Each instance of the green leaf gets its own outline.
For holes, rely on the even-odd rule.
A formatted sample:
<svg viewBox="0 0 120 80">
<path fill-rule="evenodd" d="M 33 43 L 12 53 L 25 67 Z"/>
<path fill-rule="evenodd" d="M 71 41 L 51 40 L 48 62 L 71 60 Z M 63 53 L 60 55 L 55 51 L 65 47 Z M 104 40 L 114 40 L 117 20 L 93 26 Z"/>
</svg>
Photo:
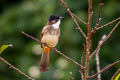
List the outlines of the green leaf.
<svg viewBox="0 0 120 80">
<path fill-rule="evenodd" d="M 120 80 L 120 69 L 117 70 L 117 71 L 113 76 L 111 80 Z"/>
<path fill-rule="evenodd" d="M 11 44 L 9 45 L 2 45 L 0 48 L 0 54 L 2 54 L 2 53 L 7 47 L 12 46 Z"/>
<path fill-rule="evenodd" d="M 115 80 L 119 80 L 120 78 L 120 72 L 119 72 L 116 77 Z"/>
</svg>

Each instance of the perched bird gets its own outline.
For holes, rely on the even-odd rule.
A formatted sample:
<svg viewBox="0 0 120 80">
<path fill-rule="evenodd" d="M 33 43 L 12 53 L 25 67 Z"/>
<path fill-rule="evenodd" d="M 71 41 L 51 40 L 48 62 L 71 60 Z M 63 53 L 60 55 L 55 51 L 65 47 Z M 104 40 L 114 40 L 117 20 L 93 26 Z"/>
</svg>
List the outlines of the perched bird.
<svg viewBox="0 0 120 80">
<path fill-rule="evenodd" d="M 59 17 L 57 16 L 51 15 L 48 20 L 47 23 L 42 30 L 40 37 L 40 41 L 43 43 L 45 43 L 40 46 L 44 49 L 43 50 L 40 62 L 39 67 L 40 71 L 43 72 L 47 72 L 49 68 L 49 63 L 50 49 L 51 48 L 55 47 L 57 45 L 60 35 L 60 28 L 59 28 L 61 20 L 63 17 Z"/>
</svg>

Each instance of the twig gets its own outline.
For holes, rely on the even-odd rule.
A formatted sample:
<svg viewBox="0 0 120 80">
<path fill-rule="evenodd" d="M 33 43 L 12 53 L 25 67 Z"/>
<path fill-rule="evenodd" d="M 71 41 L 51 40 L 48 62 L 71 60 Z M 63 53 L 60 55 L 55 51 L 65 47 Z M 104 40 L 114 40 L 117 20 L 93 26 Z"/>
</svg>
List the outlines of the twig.
<svg viewBox="0 0 120 80">
<path fill-rule="evenodd" d="M 81 60 L 81 65 L 83 65 L 85 52 L 86 48 L 87 47 L 83 44 L 84 49 L 82 53 Z M 79 71 L 81 75 L 81 79 L 84 80 L 83 69 L 81 66 L 81 72 L 79 69 Z"/>
<path fill-rule="evenodd" d="M 63 5 L 72 18 L 72 19 L 74 22 L 76 26 L 76 30 L 77 28 L 81 33 L 86 40 L 86 35 L 85 34 L 77 22 L 73 15 L 73 14 L 64 1 L 65 0 L 60 0 Z"/>
<path fill-rule="evenodd" d="M 12 69 L 16 70 L 16 71 L 25 77 L 29 80 L 36 80 L 32 78 L 23 72 L 22 71 L 11 64 L 6 60 L 0 56 L 0 60 L 6 64 Z"/>
<path fill-rule="evenodd" d="M 107 41 L 112 34 L 115 30 L 120 24 L 120 20 L 111 31 L 106 38 L 104 42 Z"/>
<path fill-rule="evenodd" d="M 90 56 L 90 58 L 98 52 L 98 51 L 101 47 L 104 42 L 104 41 L 106 37 L 106 35 L 103 35 L 101 40 L 99 42 L 97 47 L 94 51 Z"/>
<path fill-rule="evenodd" d="M 69 57 L 65 55 L 61 52 L 55 48 L 51 48 L 53 51 L 59 54 L 65 58 L 69 60 L 75 64 L 83 68 L 85 67 L 83 66 Z M 41 41 L 40 40 L 35 38 L 35 37 L 32 36 L 27 34 L 28 33 L 22 32 L 21 33 L 30 38 L 36 41 L 41 43 Z M 43 42 L 42 44 L 44 44 Z"/>
<path fill-rule="evenodd" d="M 70 74 L 70 80 L 74 80 L 72 73 L 71 71 Z"/>
<path fill-rule="evenodd" d="M 99 27 L 96 29 L 98 30 L 107 26 L 119 20 L 120 20 L 120 17 L 118 17 L 118 18 L 110 22 Z"/>
<path fill-rule="evenodd" d="M 91 33 L 95 33 L 96 31 L 96 29 L 99 25 L 101 20 L 101 16 L 100 12 L 102 12 L 100 10 L 103 4 L 104 3 L 99 3 L 98 8 L 98 18 L 97 19 L 96 26 L 95 26 L 93 31 L 95 31 Z"/>
<path fill-rule="evenodd" d="M 75 64 L 83 68 L 84 70 L 84 66 L 83 66 L 69 57 L 65 55 L 61 52 L 55 48 L 52 48 L 53 51 L 60 54 L 62 56 Z"/>
<path fill-rule="evenodd" d="M 41 43 L 42 42 L 38 39 L 30 35 L 29 35 L 26 33 L 22 31 L 21 33 L 30 38 L 36 41 Z"/>
<path fill-rule="evenodd" d="M 98 49 L 102 46 L 105 41 L 107 41 L 112 34 L 119 25 L 120 24 L 120 20 L 111 31 L 104 40 L 103 40 L 101 44 L 98 44 L 97 48 L 95 50 L 90 56 L 90 58 L 95 54 Z"/>
<path fill-rule="evenodd" d="M 85 80 L 84 79 L 83 71 L 82 73 L 79 69 L 78 72 L 79 72 L 81 76 L 81 80 Z"/>
<path fill-rule="evenodd" d="M 96 53 L 96 61 L 97 73 L 100 72 L 100 64 L 99 55 L 100 47 Z M 98 74 L 97 77 L 98 79 L 96 80 L 101 80 L 101 74 Z"/>
<path fill-rule="evenodd" d="M 82 23 L 86 25 L 87 25 L 87 23 L 81 19 L 73 13 L 71 14 L 76 18 Z"/>
<path fill-rule="evenodd" d="M 96 61 L 97 73 L 100 72 L 100 63 L 99 56 L 99 52 L 101 48 L 101 46 L 103 43 L 106 37 L 106 35 L 103 35 L 101 40 L 99 41 L 98 46 L 94 52 L 92 53 L 96 54 Z M 101 80 L 101 74 L 98 74 L 97 76 L 98 80 Z M 91 58 L 91 57 L 93 54 L 89 57 Z"/>
<path fill-rule="evenodd" d="M 89 62 L 90 56 L 89 58 L 91 46 L 92 42 L 91 44 L 91 29 L 92 15 L 93 14 L 92 7 L 92 0 L 88 0 L 88 5 L 89 3 L 88 10 L 88 28 L 86 42 L 86 56 L 85 69 L 85 80 L 88 80 L 89 66 Z"/>
<path fill-rule="evenodd" d="M 92 30 L 92 32 L 96 32 L 96 31 L 105 27 L 115 22 L 120 20 L 120 17 L 118 17 L 118 18 L 113 20 L 110 22 L 108 22 L 108 23 L 96 28 Z"/>
<path fill-rule="evenodd" d="M 88 77 L 91 78 L 92 78 L 96 76 L 101 73 L 102 73 L 107 70 L 114 66 L 116 64 L 120 62 L 120 60 L 119 60 L 115 62 L 111 64 L 110 64 L 102 69 L 102 70 L 99 71 L 101 72 L 96 73 L 91 76 Z"/>
<path fill-rule="evenodd" d="M 98 8 L 98 20 L 97 18 L 96 26 L 94 27 L 98 27 L 101 19 L 101 13 L 100 15 L 101 10 L 100 12 L 101 7 L 103 4 L 104 3 L 99 3 Z"/>
<path fill-rule="evenodd" d="M 106 35 L 103 36 L 101 41 L 99 42 L 98 46 L 94 52 L 90 55 L 90 58 L 99 51 L 104 42 L 107 41 L 114 31 L 118 26 L 120 24 L 120 20 L 111 31 L 106 38 Z M 108 68 L 113 66 L 111 66 L 112 64 L 109 66 L 108 66 L 104 68 L 100 71 L 98 72 L 94 75 L 92 75 L 95 76 L 102 73 L 103 71 L 104 73 L 104 70 L 110 69 Z M 120 61 L 119 60 L 119 62 L 120 62 Z M 117 62 L 116 61 L 116 63 L 117 63 Z M 91 76 L 91 77 L 92 77 L 92 76 Z"/>
</svg>

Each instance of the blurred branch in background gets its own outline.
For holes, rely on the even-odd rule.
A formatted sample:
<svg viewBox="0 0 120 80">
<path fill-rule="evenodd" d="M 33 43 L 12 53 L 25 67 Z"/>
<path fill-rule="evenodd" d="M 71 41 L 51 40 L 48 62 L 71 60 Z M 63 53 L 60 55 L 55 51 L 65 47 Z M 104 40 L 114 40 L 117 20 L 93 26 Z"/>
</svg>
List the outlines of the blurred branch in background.
<svg viewBox="0 0 120 80">
<path fill-rule="evenodd" d="M 74 80 L 72 73 L 71 71 L 70 74 L 70 80 Z"/>
<path fill-rule="evenodd" d="M 36 80 L 32 78 L 26 74 L 16 67 L 11 64 L 6 60 L 0 56 L 0 60 L 4 63 L 8 65 L 9 67 L 10 68 L 14 70 L 19 73 L 25 77 L 30 80 Z M 2 54 L 4 50 L 8 48 L 9 47 L 13 47 L 13 45 L 11 44 L 9 45 L 2 45 L 0 48 L 0 54 Z"/>
<path fill-rule="evenodd" d="M 25 77 L 29 80 L 36 80 L 32 78 L 23 72 L 22 71 L 11 64 L 6 60 L 0 56 L 0 60 L 9 66 L 9 68 L 13 69 Z"/>
</svg>

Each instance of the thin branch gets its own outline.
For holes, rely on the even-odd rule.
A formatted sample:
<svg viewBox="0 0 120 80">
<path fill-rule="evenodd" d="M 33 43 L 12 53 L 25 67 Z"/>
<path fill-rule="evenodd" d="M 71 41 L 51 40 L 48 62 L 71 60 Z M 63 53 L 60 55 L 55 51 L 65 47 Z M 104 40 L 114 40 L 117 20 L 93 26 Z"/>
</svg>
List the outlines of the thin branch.
<svg viewBox="0 0 120 80">
<path fill-rule="evenodd" d="M 118 18 L 108 23 L 101 26 L 97 28 L 97 30 L 101 29 L 117 21 L 120 20 L 120 17 L 118 17 Z"/>
<path fill-rule="evenodd" d="M 90 56 L 90 58 L 94 55 L 96 54 L 103 44 L 106 37 L 106 35 L 103 35 L 101 40 L 99 42 L 97 47 L 94 51 Z"/>
<path fill-rule="evenodd" d="M 115 22 L 120 20 L 120 17 L 118 17 L 118 18 L 113 20 L 110 22 L 108 22 L 108 23 L 96 28 L 92 30 L 93 33 L 96 32 L 96 31 L 101 29 L 109 25 L 114 23 Z"/>
<path fill-rule="evenodd" d="M 51 48 L 54 52 L 59 54 L 73 63 L 83 68 L 85 67 L 83 66 L 69 57 L 65 55 L 63 55 L 65 54 L 61 52 L 55 48 Z M 28 33 L 22 32 L 21 33 L 30 38 L 34 40 L 43 44 L 45 43 L 43 43 L 38 39 L 36 39 L 36 38 L 32 36 L 27 34 Z M 47 46 L 47 45 L 46 44 L 46 46 Z"/>
<path fill-rule="evenodd" d="M 73 13 L 71 14 L 76 18 L 82 23 L 86 25 L 87 25 L 87 23 L 81 19 Z"/>
<path fill-rule="evenodd" d="M 84 79 L 83 71 L 82 73 L 79 69 L 78 72 L 79 72 L 81 76 L 81 80 L 85 80 Z"/>
<path fill-rule="evenodd" d="M 101 72 L 100 71 L 100 64 L 99 55 L 100 47 L 96 53 L 96 61 L 97 73 Z M 98 74 L 97 77 L 98 79 L 96 80 L 101 80 L 101 74 Z"/>
<path fill-rule="evenodd" d="M 65 54 L 61 52 L 55 48 L 52 48 L 53 51 L 60 54 L 62 56 L 70 61 L 75 64 L 83 68 L 85 67 L 83 66 L 69 57 L 65 55 L 63 55 Z"/>
<path fill-rule="evenodd" d="M 9 66 L 9 68 L 13 69 L 25 77 L 29 80 L 36 80 L 32 78 L 23 72 L 22 71 L 11 64 L 6 60 L 0 56 L 0 60 Z"/>
<path fill-rule="evenodd" d="M 104 42 L 108 40 L 117 27 L 120 25 L 120 20 L 111 31 L 107 36 L 101 43 L 102 44 L 98 44 L 97 48 L 95 50 L 90 56 L 90 58 L 94 55 L 95 55 L 97 50 L 102 46 Z"/>
<path fill-rule="evenodd" d="M 120 60 L 119 60 L 115 62 L 111 64 L 110 64 L 102 69 L 100 72 L 96 73 L 91 76 L 88 77 L 91 78 L 92 78 L 96 76 L 101 73 L 102 73 L 107 70 L 109 69 L 120 62 Z"/>
<path fill-rule="evenodd" d="M 99 51 L 104 42 L 108 40 L 112 34 L 118 26 L 120 24 L 120 20 L 111 31 L 106 38 L 106 35 L 103 36 L 101 41 L 99 42 L 98 46 L 94 52 L 90 55 L 90 59 L 95 53 L 96 55 L 97 51 Z M 116 63 L 111 64 L 108 66 L 104 68 L 103 69 L 92 76 L 88 77 L 90 78 L 102 73 L 103 72 L 111 67 L 119 62 L 120 62 L 120 60 L 118 61 L 114 62 Z"/>
<path fill-rule="evenodd" d="M 99 3 L 98 8 L 98 17 L 95 28 L 98 27 L 101 19 L 101 13 L 100 15 L 101 10 L 100 10 L 103 4 L 104 3 Z"/>
<path fill-rule="evenodd" d="M 120 25 L 120 20 L 111 31 L 106 38 L 104 42 L 108 40 L 117 27 Z"/>
<path fill-rule="evenodd" d="M 102 4 L 103 6 L 103 3 L 99 3 L 98 8 L 98 16 L 97 20 L 96 25 L 92 31 L 94 31 L 91 33 L 95 33 L 96 32 L 96 28 L 99 26 L 101 19 L 101 13 L 100 15 Z"/>
<path fill-rule="evenodd" d="M 78 29 L 86 40 L 86 35 L 81 28 L 74 17 L 73 14 L 64 1 L 65 0 L 60 0 L 63 5 L 72 18 L 72 19 L 74 22 L 76 26 L 76 29 Z"/>
<path fill-rule="evenodd" d="M 85 52 L 86 50 L 86 46 L 83 44 L 84 49 L 82 53 L 81 60 L 81 65 L 83 65 Z M 84 80 L 83 68 L 81 66 L 81 70 L 79 70 L 79 71 L 81 75 L 81 79 Z"/>
<path fill-rule="evenodd" d="M 70 80 L 74 80 L 72 73 L 71 71 L 70 74 Z"/>
<path fill-rule="evenodd" d="M 88 80 L 89 67 L 89 63 L 90 61 L 89 62 L 90 58 L 89 56 L 90 56 L 91 43 L 92 45 L 91 40 L 91 30 L 92 16 L 93 13 L 92 8 L 92 0 L 88 0 L 88 6 L 89 4 L 88 9 L 88 28 L 86 42 L 86 56 L 85 69 L 85 80 Z"/>
<path fill-rule="evenodd" d="M 98 46 L 94 52 L 95 55 L 96 53 L 96 61 L 97 73 L 101 72 L 100 71 L 100 63 L 99 56 L 99 52 L 101 48 L 101 46 L 103 43 L 106 37 L 106 35 L 103 35 L 101 40 L 99 41 Z M 101 80 L 101 74 L 98 74 L 97 77 L 98 79 L 96 80 Z M 92 55 L 93 55 L 93 54 L 92 53 Z M 90 57 L 91 59 L 91 56 Z"/>
<path fill-rule="evenodd" d="M 38 39 L 30 35 L 29 35 L 26 33 L 22 31 L 21 33 L 30 38 L 36 41 L 41 43 L 42 42 Z"/>
<path fill-rule="evenodd" d="M 88 0 L 88 5 L 89 3 L 88 10 L 88 27 L 91 28 L 92 17 L 93 13 L 92 8 L 92 0 Z"/>
</svg>

